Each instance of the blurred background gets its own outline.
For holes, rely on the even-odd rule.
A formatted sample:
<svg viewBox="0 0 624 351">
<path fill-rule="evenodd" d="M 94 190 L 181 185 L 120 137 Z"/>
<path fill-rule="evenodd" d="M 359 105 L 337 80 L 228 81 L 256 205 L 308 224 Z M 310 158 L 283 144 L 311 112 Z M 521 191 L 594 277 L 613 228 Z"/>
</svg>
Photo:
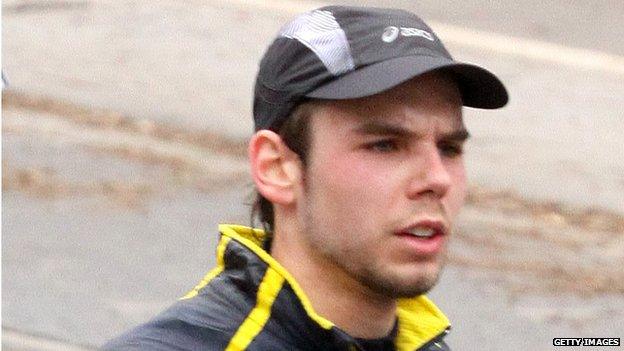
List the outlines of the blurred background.
<svg viewBox="0 0 624 351">
<path fill-rule="evenodd" d="M 6 0 L 2 2 L 2 69 L 10 85 L 2 92 L 2 345 L 4 350 L 92 350 L 120 332 L 153 316 L 192 288 L 213 265 L 218 222 L 249 223 L 251 183 L 247 172 L 246 143 L 252 131 L 251 103 L 253 82 L 259 59 L 281 25 L 300 12 L 329 4 L 319 1 L 204 0 L 168 1 Z M 624 144 L 621 139 L 624 122 L 624 2 L 618 0 L 554 1 L 429 0 L 339 1 L 334 3 L 407 8 L 428 21 L 456 58 L 483 65 L 502 77 L 512 97 L 506 109 L 493 111 L 466 110 L 466 123 L 473 136 L 466 151 L 471 190 L 451 247 L 449 265 L 432 295 L 454 324 L 448 340 L 454 350 L 550 350 L 553 337 L 624 337 Z"/>
</svg>

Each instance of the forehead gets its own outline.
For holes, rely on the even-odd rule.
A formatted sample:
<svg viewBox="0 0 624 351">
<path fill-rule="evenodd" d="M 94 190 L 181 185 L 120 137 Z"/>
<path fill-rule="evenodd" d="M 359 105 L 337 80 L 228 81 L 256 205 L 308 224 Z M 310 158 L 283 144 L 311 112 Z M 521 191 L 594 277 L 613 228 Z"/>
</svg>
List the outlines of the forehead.
<svg viewBox="0 0 624 351">
<path fill-rule="evenodd" d="M 411 80 L 383 93 L 363 98 L 347 100 L 329 100 L 322 102 L 313 120 L 314 130 L 325 129 L 336 133 L 362 125 L 379 122 L 396 125 L 417 131 L 433 128 L 442 132 L 449 132 L 464 128 L 462 116 L 462 103 L 459 91 L 453 80 L 448 76 L 437 73 L 433 73 Z"/>
</svg>

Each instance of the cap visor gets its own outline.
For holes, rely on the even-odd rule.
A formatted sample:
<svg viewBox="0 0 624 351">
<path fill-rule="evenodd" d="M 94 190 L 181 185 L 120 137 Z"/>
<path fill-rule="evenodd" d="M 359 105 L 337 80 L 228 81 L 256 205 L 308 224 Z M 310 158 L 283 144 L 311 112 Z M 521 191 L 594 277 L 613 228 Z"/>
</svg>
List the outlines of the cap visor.
<svg viewBox="0 0 624 351">
<path fill-rule="evenodd" d="M 347 99 L 364 97 L 383 92 L 411 79 L 426 73 L 438 70 L 444 70 L 453 73 L 461 94 L 464 106 L 486 109 L 494 109 L 502 107 L 508 102 L 507 90 L 499 79 L 492 73 L 485 69 L 475 65 L 457 62 L 441 57 L 419 56 L 406 56 L 380 62 L 363 67 L 348 73 L 329 82 L 306 94 L 306 97 L 324 99 Z"/>
</svg>

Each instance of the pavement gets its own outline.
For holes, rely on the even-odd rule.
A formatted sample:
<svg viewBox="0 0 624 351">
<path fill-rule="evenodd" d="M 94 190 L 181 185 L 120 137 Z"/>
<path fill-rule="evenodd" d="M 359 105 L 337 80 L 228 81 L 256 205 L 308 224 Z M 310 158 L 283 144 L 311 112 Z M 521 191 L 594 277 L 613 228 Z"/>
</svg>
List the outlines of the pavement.
<svg viewBox="0 0 624 351">
<path fill-rule="evenodd" d="M 2 201 L 2 346 L 9 350 L 91 350 L 123 330 L 148 319 L 190 289 L 212 265 L 218 222 L 249 223 L 250 184 L 244 147 L 251 130 L 251 90 L 258 60 L 279 26 L 298 12 L 320 6 L 323 2 L 285 1 L 136 1 L 128 2 L 104 1 L 4 1 L 2 17 L 2 66 L 11 86 L 3 92 L 2 137 L 3 196 Z M 466 123 L 473 136 L 466 153 L 471 192 L 451 249 L 450 264 L 432 295 L 455 324 L 448 339 L 455 350 L 552 349 L 552 337 L 623 337 L 624 312 L 624 151 L 619 131 L 624 119 L 624 45 L 620 39 L 624 30 L 618 18 L 623 3 L 616 1 L 590 1 L 581 3 L 525 1 L 521 4 L 472 0 L 463 2 L 420 1 L 418 9 L 411 1 L 364 1 L 367 5 L 408 7 L 432 23 L 456 58 L 481 64 L 500 75 L 511 92 L 510 106 L 500 111 L 466 110 Z"/>
</svg>

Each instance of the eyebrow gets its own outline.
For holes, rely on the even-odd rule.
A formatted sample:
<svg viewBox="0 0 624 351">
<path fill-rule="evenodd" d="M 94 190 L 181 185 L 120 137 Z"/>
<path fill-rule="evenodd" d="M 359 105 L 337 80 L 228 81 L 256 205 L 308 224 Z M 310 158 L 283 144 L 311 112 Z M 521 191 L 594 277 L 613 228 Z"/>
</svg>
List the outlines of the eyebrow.
<svg viewBox="0 0 624 351">
<path fill-rule="evenodd" d="M 450 133 L 444 133 L 442 139 L 445 140 L 450 141 L 463 142 L 470 138 L 470 133 L 463 127 Z"/>
<path fill-rule="evenodd" d="M 403 137 L 417 137 L 419 134 L 403 126 L 376 121 L 370 121 L 372 122 L 367 122 L 353 129 L 357 134 L 366 135 L 392 136 Z M 441 139 L 447 141 L 451 141 L 462 142 L 470 138 L 470 134 L 464 126 L 451 132 L 442 134 Z"/>
</svg>

